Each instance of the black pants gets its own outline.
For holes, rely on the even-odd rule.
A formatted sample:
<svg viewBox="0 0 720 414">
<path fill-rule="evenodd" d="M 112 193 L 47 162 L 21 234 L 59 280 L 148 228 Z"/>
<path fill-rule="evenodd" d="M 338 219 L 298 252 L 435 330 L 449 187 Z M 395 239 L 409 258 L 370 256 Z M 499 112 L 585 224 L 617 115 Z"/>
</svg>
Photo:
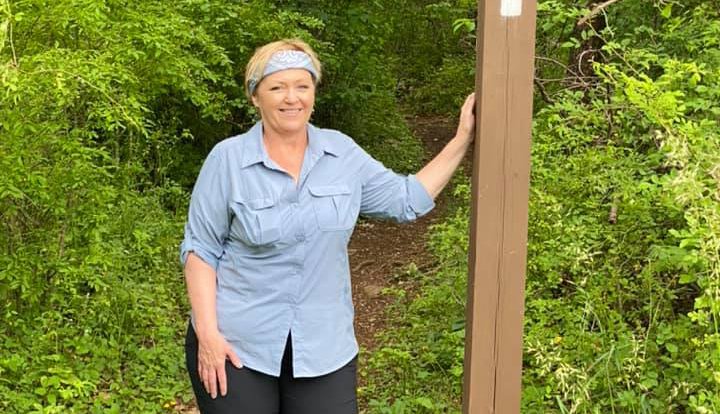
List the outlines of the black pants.
<svg viewBox="0 0 720 414">
<path fill-rule="evenodd" d="M 186 364 L 201 414 L 354 414 L 358 413 L 356 391 L 357 357 L 339 370 L 319 377 L 309 378 L 293 378 L 291 341 L 289 336 L 284 353 L 280 377 L 275 377 L 261 373 L 245 367 L 238 369 L 226 360 L 227 386 L 227 395 L 223 397 L 219 395 L 213 400 L 205 389 L 198 374 L 198 340 L 194 330 L 190 324 L 186 338 Z"/>
</svg>

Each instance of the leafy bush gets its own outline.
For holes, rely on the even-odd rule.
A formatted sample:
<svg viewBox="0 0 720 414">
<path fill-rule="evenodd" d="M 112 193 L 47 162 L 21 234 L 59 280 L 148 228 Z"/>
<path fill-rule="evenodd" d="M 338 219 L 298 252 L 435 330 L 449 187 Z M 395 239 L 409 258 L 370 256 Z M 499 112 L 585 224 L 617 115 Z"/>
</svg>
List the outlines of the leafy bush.
<svg viewBox="0 0 720 414">
<path fill-rule="evenodd" d="M 584 38 L 595 37 L 601 40 L 591 78 L 546 83 L 545 97 L 536 101 L 526 294 L 523 412 L 552 413 L 641 412 L 718 412 L 720 408 L 720 349 L 718 323 L 720 316 L 719 172 L 720 160 L 718 41 L 719 11 L 703 3 L 658 3 L 654 9 L 631 3 L 621 3 L 604 15 L 608 25 L 600 31 L 590 29 L 561 48 L 552 47 L 547 38 L 539 38 L 539 50 L 554 51 L 550 60 L 560 62 L 576 56 L 571 49 L 585 47 Z M 418 277 L 422 286 L 418 298 L 393 309 L 395 326 L 369 364 L 367 392 L 373 412 L 417 412 L 458 411 L 462 338 L 450 343 L 452 324 L 462 319 L 467 252 L 460 247 L 468 230 L 466 207 L 434 231 L 431 247 L 440 262 L 437 271 Z M 538 24 L 542 33 L 554 33 L 562 44 L 566 38 L 553 24 L 583 15 L 578 5 L 549 0 L 540 3 L 540 10 L 563 9 L 557 20 Z M 432 401 L 434 408 L 424 407 L 417 399 Z M 541 73 L 558 71 L 551 67 L 540 67 Z M 459 187 L 466 195 L 467 185 Z"/>
<path fill-rule="evenodd" d="M 246 129 L 257 117 L 242 90 L 244 64 L 257 46 L 282 37 L 302 37 L 317 49 L 330 70 L 320 93 L 318 119 L 334 121 L 323 126 L 345 129 L 396 169 L 411 170 L 420 158 L 420 146 L 409 134 L 392 95 L 392 76 L 385 76 L 375 48 L 367 47 L 360 67 L 353 62 L 354 54 L 337 55 L 336 51 L 353 47 L 354 39 L 343 37 L 340 28 L 326 29 L 324 21 L 300 10 L 262 0 L 230 3 L 214 0 L 146 1 L 131 5 L 116 0 L 0 1 L 0 169 L 0 250 L 1 349 L 0 366 L 0 412 L 164 412 L 191 398 L 181 347 L 188 307 L 176 256 L 190 189 L 206 152 L 219 140 Z M 337 19 L 345 18 L 340 7 Z"/>
</svg>

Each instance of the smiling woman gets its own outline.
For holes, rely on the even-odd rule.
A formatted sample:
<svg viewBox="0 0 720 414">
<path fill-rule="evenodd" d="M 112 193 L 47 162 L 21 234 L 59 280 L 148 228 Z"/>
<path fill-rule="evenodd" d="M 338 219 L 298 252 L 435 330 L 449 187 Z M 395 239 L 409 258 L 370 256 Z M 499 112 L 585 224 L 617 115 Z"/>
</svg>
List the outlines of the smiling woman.
<svg viewBox="0 0 720 414">
<path fill-rule="evenodd" d="M 260 82 L 252 96 L 252 102 L 258 109 L 262 117 L 264 130 L 264 138 L 269 142 L 283 143 L 283 145 L 265 145 L 269 150 L 275 152 L 269 154 L 271 158 L 276 160 L 297 182 L 300 166 L 297 162 L 303 159 L 296 154 L 302 150 L 302 136 L 306 131 L 306 127 L 313 109 L 315 97 L 315 87 L 310 72 L 302 69 L 288 69 L 269 75 Z M 282 139 L 283 136 L 287 138 L 295 136 L 295 139 Z"/>
<path fill-rule="evenodd" d="M 219 142 L 208 155 L 193 190 L 181 253 L 192 311 L 186 342 L 187 366 L 200 409 L 204 413 L 248 412 L 261 414 L 280 413 L 357 413 L 356 366 L 358 347 L 354 332 L 347 245 L 359 214 L 404 222 L 411 221 L 433 209 L 433 200 L 448 181 L 472 141 L 474 95 L 469 96 L 464 105 L 456 137 L 417 175 L 404 176 L 396 174 L 365 153 L 351 138 L 337 131 L 318 128 L 309 123 L 321 74 L 320 64 L 308 45 L 298 40 L 279 40 L 257 50 L 246 70 L 246 93 L 261 114 L 261 121 L 244 134 Z"/>
</svg>

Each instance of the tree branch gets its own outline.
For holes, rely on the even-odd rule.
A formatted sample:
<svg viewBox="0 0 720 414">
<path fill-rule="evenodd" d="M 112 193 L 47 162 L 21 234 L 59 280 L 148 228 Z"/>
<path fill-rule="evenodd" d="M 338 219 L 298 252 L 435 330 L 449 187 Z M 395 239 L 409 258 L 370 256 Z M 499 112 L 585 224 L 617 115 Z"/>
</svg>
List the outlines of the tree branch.
<svg viewBox="0 0 720 414">
<path fill-rule="evenodd" d="M 591 20 L 595 18 L 599 13 L 603 12 L 606 8 L 614 3 L 615 3 L 621 0 L 608 0 L 600 4 L 599 4 L 592 9 L 588 15 L 582 18 L 577 22 L 576 27 L 580 27 L 587 23 Z"/>
</svg>

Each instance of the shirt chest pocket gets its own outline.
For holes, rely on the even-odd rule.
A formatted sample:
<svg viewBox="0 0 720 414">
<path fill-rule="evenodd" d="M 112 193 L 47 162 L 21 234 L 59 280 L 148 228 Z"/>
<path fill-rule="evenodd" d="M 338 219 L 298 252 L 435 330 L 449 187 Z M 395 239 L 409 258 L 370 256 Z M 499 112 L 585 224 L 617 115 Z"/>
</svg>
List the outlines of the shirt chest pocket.
<svg viewBox="0 0 720 414">
<path fill-rule="evenodd" d="M 279 212 L 279 208 L 273 199 L 269 198 L 259 198 L 255 199 L 234 199 L 231 206 L 234 216 L 231 228 L 236 237 L 251 246 L 260 246 L 273 244 L 280 240 L 282 233 L 281 216 Z"/>
<path fill-rule="evenodd" d="M 320 229 L 325 231 L 342 230 L 350 229 L 354 225 L 357 214 L 358 206 L 353 209 L 352 194 L 349 187 L 344 185 L 317 185 L 308 187 L 310 193 L 312 197 L 312 206 Z"/>
</svg>

